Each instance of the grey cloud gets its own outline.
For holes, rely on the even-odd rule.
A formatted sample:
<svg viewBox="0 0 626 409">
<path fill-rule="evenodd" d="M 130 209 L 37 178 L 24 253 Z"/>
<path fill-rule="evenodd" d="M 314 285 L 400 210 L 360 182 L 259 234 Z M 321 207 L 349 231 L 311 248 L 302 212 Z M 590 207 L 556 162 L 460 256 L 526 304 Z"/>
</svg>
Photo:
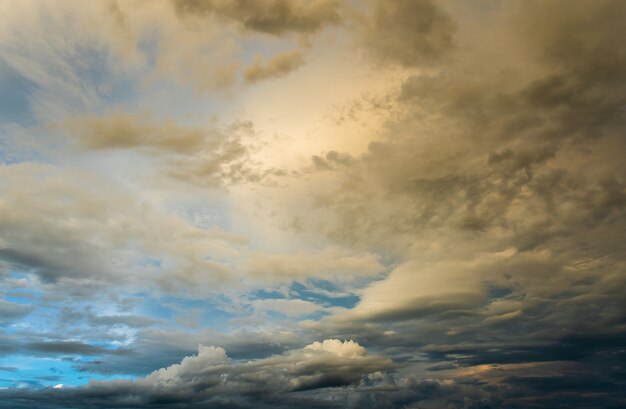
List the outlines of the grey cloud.
<svg viewBox="0 0 626 409">
<path fill-rule="evenodd" d="M 226 128 L 182 126 L 166 121 L 158 121 L 148 116 L 124 114 L 114 114 L 107 116 L 89 116 L 72 118 L 56 128 L 64 131 L 85 149 L 94 150 L 137 150 L 158 158 L 164 161 L 165 173 L 178 180 L 205 185 L 216 186 L 229 182 L 262 178 L 261 173 L 252 167 L 249 158 L 251 146 L 247 145 L 245 139 L 249 142 L 254 134 L 254 125 L 246 121 L 234 123 Z"/>
<path fill-rule="evenodd" d="M 80 342 L 72 341 L 48 341 L 44 342 L 35 342 L 24 345 L 25 350 L 49 354 L 60 354 L 83 355 L 93 355 L 124 354 L 128 352 L 122 349 L 118 349 L 112 350 Z"/>
<path fill-rule="evenodd" d="M 607 405 L 619 406 L 621 399 L 616 392 L 622 384 L 620 370 L 606 379 L 600 367 L 615 361 L 620 369 L 625 358 L 618 350 L 624 334 L 624 268 L 626 168 L 623 163 L 626 95 L 623 74 L 626 70 L 623 48 L 619 46 L 626 7 L 622 2 L 553 2 L 512 3 L 505 11 L 518 26 L 492 27 L 489 33 L 493 42 L 503 41 L 518 51 L 519 69 L 506 58 L 489 64 L 471 54 L 487 44 L 472 44 L 463 61 L 453 61 L 434 72 L 409 75 L 396 92 L 398 106 L 391 107 L 382 137 L 371 143 L 365 154 L 339 164 L 318 155 L 312 159 L 325 178 L 335 174 L 337 186 L 318 189 L 309 216 L 299 214 L 299 225 L 322 233 L 331 239 L 392 254 L 400 260 L 387 277 L 362 290 L 356 307 L 315 323 L 305 322 L 306 328 L 334 336 L 357 338 L 366 346 L 375 345 L 397 359 L 414 360 L 424 356 L 430 364 L 450 363 L 439 370 L 459 380 L 478 379 L 484 365 L 528 365 L 559 361 L 579 364 L 595 362 L 583 370 L 603 377 L 603 381 L 588 388 L 599 393 L 608 389 Z M 553 379 L 542 374 L 551 384 L 550 397 L 542 398 L 528 373 L 509 384 L 502 380 L 515 371 L 505 366 L 498 368 L 500 392 L 492 391 L 483 396 L 495 407 L 548 407 L 559 404 L 576 407 L 576 397 L 564 398 L 580 380 L 564 366 L 556 366 Z M 587 402 L 580 394 L 580 407 L 604 406 Z"/>
<path fill-rule="evenodd" d="M 48 357 L 71 356 L 99 356 L 118 357 L 128 355 L 132 352 L 128 349 L 122 348 L 107 348 L 90 343 L 83 340 L 66 340 L 66 338 L 58 334 L 46 333 L 32 333 L 18 328 L 14 333 L 0 333 L 0 356 L 13 355 L 42 356 Z M 89 341 L 93 342 L 93 338 Z"/>
<path fill-rule="evenodd" d="M 153 325 L 160 321 L 147 317 L 134 315 L 116 315 L 104 316 L 92 315 L 88 317 L 90 323 L 94 325 L 125 325 L 131 327 L 142 327 L 146 326 Z"/>
<path fill-rule="evenodd" d="M 323 342 L 316 342 L 300 350 L 291 351 L 279 356 L 274 356 L 238 365 L 229 365 L 224 350 L 219 348 L 201 347 L 197 356 L 184 358 L 180 365 L 175 365 L 154 372 L 144 379 L 149 382 L 165 388 L 194 388 L 193 382 L 189 383 L 191 379 L 196 379 L 208 387 L 221 385 L 220 379 L 226 377 L 226 384 L 238 385 L 245 390 L 250 382 L 253 389 L 259 387 L 277 392 L 286 391 L 295 391 L 347 385 L 357 382 L 365 374 L 393 368 L 392 362 L 385 358 L 367 355 L 364 348 L 351 341 L 327 340 Z"/>
<path fill-rule="evenodd" d="M 80 407 L 183 407 L 193 401 L 193 407 L 366 407 L 482 408 L 624 407 L 624 370 L 626 186 L 624 122 L 626 60 L 622 44 L 625 3 L 620 1 L 503 3 L 497 13 L 512 13 L 506 25 L 487 27 L 489 42 L 470 44 L 428 73 L 414 70 L 396 90 L 383 131 L 362 156 L 331 152 L 311 158 L 322 187 L 307 185 L 309 207 L 297 202 L 298 227 L 369 253 L 383 254 L 392 267 L 387 275 L 359 290 L 360 302 L 318 322 L 303 322 L 301 332 L 199 334 L 141 328 L 129 355 L 110 355 L 97 363 L 78 362 L 86 372 L 142 374 L 180 359 L 199 342 L 226 345 L 234 358 L 255 358 L 249 363 L 230 361 L 216 348 L 136 382 L 98 383 L 68 391 L 1 391 L 0 395 L 14 407 Z M 2 256 L 10 264 L 34 269 L 43 277 L 80 276 L 70 263 L 90 267 L 89 256 L 100 254 L 100 242 L 79 243 L 80 236 L 54 222 L 67 212 L 98 220 L 78 206 L 43 209 L 17 195 L 8 195 L 9 201 L 1 202 Z M 434 2 L 375 2 L 364 33 L 376 57 L 411 68 L 446 57 L 455 47 L 454 24 Z M 255 181 L 260 176 L 237 161 L 247 159 L 245 148 L 236 137 L 205 156 L 184 156 L 195 149 L 195 138 L 189 138 L 182 148 L 174 147 L 170 134 L 151 139 L 131 134 L 127 147 L 174 157 L 176 177 L 202 185 L 227 178 Z M 268 358 L 312 334 L 352 339 L 403 364 L 395 369 L 382 358 L 361 361 L 298 350 Z M 247 269 L 253 275 L 310 277 L 312 271 L 344 272 L 334 258 L 260 254 Z M 227 15 L 254 30 L 273 33 L 311 32 L 283 22 L 264 25 L 247 20 L 257 5 L 244 12 L 230 3 L 194 2 L 178 11 L 185 15 L 212 13 Z M 486 61 L 474 54 L 492 43 L 505 42 L 516 58 Z M 170 236 L 149 248 L 161 253 L 197 245 L 195 234 L 171 244 Z M 355 258 L 349 253 L 344 268 L 380 273 L 375 257 Z M 0 335 L 0 351 L 16 353 L 18 341 Z M 54 354 L 68 345 L 33 345 Z M 48 197 L 45 189 L 32 188 L 26 196 Z M 206 253 L 181 253 L 199 261 Z M 118 316 L 98 318 L 113 323 Z"/>
<path fill-rule="evenodd" d="M 177 271 L 183 276 L 189 271 L 200 267 L 222 275 L 225 268 L 218 263 L 205 260 L 206 251 L 220 253 L 232 245 L 238 246 L 242 239 L 214 230 L 201 229 L 174 215 L 163 213 L 133 198 L 129 193 L 104 183 L 102 178 L 92 175 L 76 175 L 57 167 L 28 164 L 17 165 L 0 167 L 5 182 L 0 187 L 1 200 L 0 227 L 3 236 L 0 245 L 0 256 L 11 268 L 38 276 L 44 285 L 50 285 L 67 296 L 81 297 L 100 288 L 112 279 L 121 283 L 139 279 L 140 274 L 154 269 L 141 264 L 148 254 L 158 254 L 158 258 L 175 266 L 167 274 Z M 121 269 L 135 270 L 138 275 L 121 275 Z M 165 232 L 176 231 L 180 246 L 176 246 L 171 234 Z M 152 276 L 151 283 L 156 282 L 164 277 Z M 190 246 L 188 239 L 192 237 L 197 246 Z M 159 234 L 153 229 L 160 225 Z"/>
<path fill-rule="evenodd" d="M 287 0 L 251 1 L 229 0 L 174 0 L 173 3 L 178 13 L 182 16 L 204 16 L 213 14 L 233 20 L 241 24 L 241 26 L 248 30 L 277 35 L 289 33 L 297 33 L 308 34 L 313 33 L 330 24 L 337 24 L 340 20 L 339 10 L 340 2 L 333 0 L 317 0 L 309 1 Z"/>
<path fill-rule="evenodd" d="M 334 151 L 330 151 L 324 156 L 313 155 L 312 159 L 313 165 L 316 170 L 329 170 L 334 168 L 337 166 L 348 166 L 354 163 L 354 158 L 347 154 Z"/>
<path fill-rule="evenodd" d="M 114 408 L 149 407 L 156 405 L 163 407 L 183 407 L 191 405 L 195 407 L 286 407 L 296 404 L 302 404 L 308 407 L 325 407 L 335 405 L 322 397 L 309 396 L 305 391 L 358 384 L 363 377 L 372 373 L 392 369 L 395 365 L 387 358 L 367 354 L 364 348 L 351 341 L 328 340 L 311 344 L 300 350 L 293 350 L 283 354 L 246 362 L 232 362 L 221 348 L 200 346 L 197 355 L 184 358 L 180 363 L 158 370 L 143 378 L 132 381 L 91 382 L 87 386 L 56 391 L 57 395 L 52 395 L 49 390 L 24 392 L 14 391 L 2 391 L 3 398 L 10 398 L 13 403 L 42 404 L 52 396 L 50 407 L 61 407 L 70 401 L 76 407 L 107 407 Z"/>
<path fill-rule="evenodd" d="M 568 376 L 533 376 L 533 368 L 517 370 L 518 376 L 506 378 L 504 383 L 497 378 L 498 368 L 483 371 L 481 376 L 470 378 L 441 378 L 419 379 L 411 375 L 389 374 L 378 373 L 365 376 L 359 384 L 346 388 L 326 388 L 315 391 L 295 392 L 273 395 L 268 389 L 262 393 L 249 393 L 240 391 L 239 396 L 225 395 L 221 398 L 209 396 L 200 389 L 191 393 L 153 390 L 149 385 L 128 381 L 94 382 L 83 388 L 70 388 L 59 390 L 46 389 L 37 391 L 21 389 L 1 391 L 2 397 L 11 399 L 14 408 L 27 408 L 34 406 L 45 408 L 61 408 L 70 405 L 77 408 L 181 408 L 185 407 L 204 408 L 288 408 L 296 406 L 311 408 L 350 408 L 373 407 L 388 409 L 401 407 L 434 409 L 444 407 L 454 409 L 465 409 L 492 408 L 513 409 L 525 407 L 542 408 L 567 407 L 590 408 L 598 407 L 617 408 L 624 402 L 619 389 L 620 385 L 606 376 L 585 380 L 579 373 Z M 225 388 L 228 381 L 224 381 L 220 388 Z M 592 393 L 600 389 L 602 394 Z M 534 392 L 535 396 L 529 397 Z"/>
<path fill-rule="evenodd" d="M 274 329 L 254 330 L 243 328 L 224 333 L 208 329 L 197 333 L 178 330 L 164 330 L 153 327 L 141 328 L 137 333 L 135 341 L 128 347 L 130 353 L 123 355 L 110 355 L 100 362 L 96 364 L 90 361 L 77 362 L 76 367 L 85 372 L 108 374 L 119 373 L 143 376 L 159 368 L 168 366 L 173 362 L 180 361 L 182 357 L 192 354 L 196 351 L 198 344 L 216 344 L 223 345 L 229 352 L 229 356 L 236 360 L 257 359 L 284 352 L 301 344 L 303 338 L 311 339 L 295 332 Z"/>
<path fill-rule="evenodd" d="M 53 282 L 62 277 L 92 277 L 103 273 L 105 262 L 101 255 L 101 248 L 95 236 L 89 242 L 83 239 L 75 228 L 71 231 L 58 228 L 58 214 L 73 207 L 72 219 L 77 220 L 104 210 L 102 206 L 96 204 L 86 190 L 69 189 L 66 183 L 53 184 L 45 186 L 28 183 L 18 186 L 18 180 L 26 182 L 37 170 L 30 166 L 23 167 L 4 167 L 0 170 L 6 175 L 11 174 L 11 179 L 14 183 L 2 188 L 3 210 L 0 220 L 3 242 L 0 248 L 0 257 L 12 266 L 30 272 L 36 272 L 44 281 Z M 56 189 L 65 190 L 65 197 L 72 196 L 71 203 L 62 204 L 51 199 Z M 33 198 L 51 197 L 45 209 L 41 208 Z"/>
<path fill-rule="evenodd" d="M 200 149 L 205 145 L 207 138 L 206 132 L 202 128 L 183 127 L 170 123 L 162 123 L 156 124 L 148 117 L 135 116 L 126 114 L 120 114 L 106 117 L 89 116 L 71 119 L 64 125 L 83 147 L 89 149 L 119 149 L 144 148 L 181 153 L 191 153 Z"/>
<path fill-rule="evenodd" d="M 382 0 L 370 1 L 372 12 L 362 20 L 362 42 L 382 63 L 390 62 L 408 66 L 429 65 L 440 58 L 451 50 L 454 44 L 455 24 L 449 15 L 436 2 L 429 0 L 400 0 L 391 2 Z"/>
<path fill-rule="evenodd" d="M 246 81 L 250 83 L 254 83 L 265 79 L 276 78 L 284 76 L 295 70 L 304 64 L 304 58 L 301 52 L 297 51 L 282 53 L 274 56 L 265 62 L 260 59 L 257 59 L 254 64 L 245 69 L 245 74 Z"/>
<path fill-rule="evenodd" d="M 77 324 L 82 321 L 94 326 L 98 326 L 111 327 L 120 325 L 124 325 L 133 328 L 140 328 L 150 326 L 158 323 L 161 321 L 146 316 L 130 314 L 112 315 L 98 315 L 91 306 L 81 306 L 72 308 L 68 307 L 63 308 L 59 317 L 59 321 L 64 322 L 71 322 Z"/>
<path fill-rule="evenodd" d="M 0 322 L 6 324 L 23 317 L 30 313 L 34 309 L 34 305 L 28 305 L 15 303 L 7 301 L 0 299 Z"/>
</svg>

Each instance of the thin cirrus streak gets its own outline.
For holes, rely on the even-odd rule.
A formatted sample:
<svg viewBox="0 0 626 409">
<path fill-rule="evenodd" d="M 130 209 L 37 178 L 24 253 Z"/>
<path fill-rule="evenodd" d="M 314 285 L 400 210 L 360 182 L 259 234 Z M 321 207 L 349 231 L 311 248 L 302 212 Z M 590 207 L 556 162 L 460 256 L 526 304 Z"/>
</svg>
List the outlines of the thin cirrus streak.
<svg viewBox="0 0 626 409">
<path fill-rule="evenodd" d="M 618 0 L 475 1 L 447 0 L 274 0 L 42 1 L 0 1 L 0 408 L 439 408 L 617 408 L 626 406 L 625 236 L 626 186 L 626 49 L 623 44 L 626 3 Z"/>
</svg>

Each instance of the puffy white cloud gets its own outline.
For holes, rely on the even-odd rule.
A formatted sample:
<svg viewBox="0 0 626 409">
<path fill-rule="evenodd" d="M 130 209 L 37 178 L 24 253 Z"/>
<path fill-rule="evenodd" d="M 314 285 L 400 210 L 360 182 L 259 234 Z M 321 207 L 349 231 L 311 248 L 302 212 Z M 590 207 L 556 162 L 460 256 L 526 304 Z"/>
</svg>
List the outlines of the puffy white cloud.
<svg viewBox="0 0 626 409">
<path fill-rule="evenodd" d="M 214 388 L 220 395 L 244 392 L 249 393 L 255 390 L 263 390 L 267 393 L 276 393 L 286 391 L 304 390 L 347 385 L 356 383 L 366 374 L 393 368 L 394 364 L 386 358 L 367 354 L 364 348 L 352 341 L 340 341 L 335 339 L 315 343 L 298 350 L 293 350 L 281 355 L 245 362 L 235 362 L 229 361 L 224 350 L 220 348 L 199 346 L 198 355 L 184 358 L 180 363 L 154 372 L 138 383 L 180 392 L 182 390 L 200 390 L 205 394 Z"/>
</svg>

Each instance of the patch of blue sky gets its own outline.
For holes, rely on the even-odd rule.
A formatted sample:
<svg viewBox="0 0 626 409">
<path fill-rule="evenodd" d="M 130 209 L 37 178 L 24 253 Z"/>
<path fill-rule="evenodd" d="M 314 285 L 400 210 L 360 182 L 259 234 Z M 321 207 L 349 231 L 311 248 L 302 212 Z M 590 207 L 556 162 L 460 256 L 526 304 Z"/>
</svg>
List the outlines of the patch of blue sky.
<svg viewBox="0 0 626 409">
<path fill-rule="evenodd" d="M 137 86 L 148 73 L 149 67 L 141 65 L 131 68 L 113 59 L 113 55 L 106 50 L 98 49 L 88 49 L 80 52 L 80 61 L 70 60 L 71 65 L 77 68 L 76 75 L 81 79 L 84 87 L 88 87 L 97 94 L 100 99 L 98 105 L 85 107 L 91 113 L 104 114 L 113 106 L 121 105 L 126 102 L 132 100 L 137 94 Z"/>
<path fill-rule="evenodd" d="M 191 84 L 182 83 L 178 81 L 151 75 L 142 85 L 141 92 L 134 92 L 130 94 L 122 101 L 118 101 L 116 106 L 111 107 L 112 110 L 118 109 L 128 113 L 143 114 L 149 113 L 156 121 L 167 120 L 174 120 L 179 126 L 207 126 L 212 124 L 227 125 L 234 119 L 234 114 L 228 103 L 218 97 L 222 95 L 211 92 L 200 92 Z"/>
<path fill-rule="evenodd" d="M 41 128 L 35 127 L 26 128 L 16 123 L 10 123 L 6 124 L 0 124 L 0 164 L 11 165 L 27 162 L 36 162 L 42 164 L 54 164 L 54 158 L 46 154 L 41 148 L 45 143 L 52 149 L 54 144 L 49 140 L 42 143 L 46 136 L 41 134 Z"/>
<path fill-rule="evenodd" d="M 152 318 L 160 319 L 165 320 L 173 320 L 175 316 L 175 310 L 170 307 L 165 305 L 161 300 L 160 297 L 155 297 L 144 293 L 141 303 L 137 308 L 137 313 Z"/>
<path fill-rule="evenodd" d="M 101 104 L 106 101 L 106 98 L 112 96 L 114 88 L 119 92 L 123 92 L 121 87 L 114 87 L 115 82 L 116 77 L 109 62 L 108 52 L 104 49 L 94 48 L 80 47 L 73 55 L 67 57 L 67 63 L 71 66 L 73 71 L 70 75 L 74 75 L 76 79 L 69 77 L 65 81 L 74 81 L 78 80 L 78 84 L 82 89 L 84 95 L 76 95 L 80 97 L 88 95 L 92 95 L 98 97 L 93 99 L 79 98 L 80 104 L 75 106 L 77 112 L 84 111 L 91 112 L 98 109 Z"/>
<path fill-rule="evenodd" d="M 197 321 L 199 327 L 217 330 L 224 330 L 228 328 L 231 319 L 244 316 L 245 312 L 226 311 L 230 302 L 227 298 L 203 299 L 191 299 L 167 295 L 160 298 L 160 302 L 169 307 L 174 313 L 175 318 L 184 319 L 188 315 Z"/>
<path fill-rule="evenodd" d="M 35 124 L 30 104 L 30 98 L 37 86 L 37 85 L 14 69 L 0 56 L 0 123 L 16 123 L 22 126 L 29 126 Z"/>
<path fill-rule="evenodd" d="M 359 297 L 353 293 L 347 292 L 337 284 L 327 280 L 308 280 L 304 283 L 296 282 L 290 286 L 290 292 L 297 296 L 298 298 L 326 306 L 350 308 L 354 307 L 359 302 Z"/>
<path fill-rule="evenodd" d="M 19 388 L 23 387 L 34 388 L 46 388 L 61 384 L 65 386 L 76 386 L 85 384 L 92 380 L 132 379 L 130 376 L 87 373 L 81 370 L 77 363 L 91 361 L 97 358 L 66 359 L 60 358 L 38 357 L 33 357 L 21 355 L 10 355 L 2 358 L 0 362 L 0 388 Z"/>
<path fill-rule="evenodd" d="M 19 290 L 8 290 L 5 294 L 3 298 L 5 300 L 16 304 L 29 305 L 33 304 L 37 299 L 41 293 L 30 290 Z"/>
<path fill-rule="evenodd" d="M 99 84 L 99 92 L 102 99 L 102 106 L 99 108 L 98 113 L 106 113 L 113 106 L 123 105 L 127 101 L 131 100 L 134 96 L 136 92 L 135 86 L 137 82 L 137 79 L 133 77 L 129 78 L 123 77 L 125 78 L 118 78 L 114 81 L 111 81 Z"/>
<path fill-rule="evenodd" d="M 304 282 L 295 282 L 289 285 L 287 292 L 277 290 L 265 289 L 261 289 L 253 291 L 248 294 L 249 300 L 288 299 L 298 299 L 315 303 L 327 307 L 339 307 L 350 308 L 356 305 L 359 300 L 359 296 L 347 291 L 337 284 L 327 280 L 308 280 Z M 320 317 L 327 314 L 324 312 L 317 312 L 310 316 L 316 316 Z"/>
<path fill-rule="evenodd" d="M 286 298 L 285 293 L 277 290 L 259 289 L 260 290 L 255 290 L 249 293 L 249 297 L 252 299 L 282 299 Z"/>
<path fill-rule="evenodd" d="M 147 257 L 145 257 L 140 260 L 139 259 L 138 265 L 142 267 L 151 267 L 160 268 L 162 264 L 162 260 L 155 258 Z"/>
<path fill-rule="evenodd" d="M 10 334 L 19 334 L 24 331 L 26 331 L 33 335 L 38 334 L 45 335 L 53 332 L 57 323 L 58 310 L 57 306 L 51 306 L 38 303 L 36 308 L 28 314 L 4 328 L 5 333 Z"/>
<path fill-rule="evenodd" d="M 151 318 L 161 320 L 160 328 L 180 329 L 182 327 L 189 326 L 191 322 L 198 327 L 220 331 L 228 329 L 230 324 L 231 319 L 245 316 L 249 311 L 245 310 L 229 311 L 230 299 L 217 297 L 213 299 L 204 298 L 200 299 L 187 298 L 171 295 L 155 296 L 151 295 L 143 295 L 145 297 L 137 308 L 136 313 Z"/>
<path fill-rule="evenodd" d="M 487 297 L 490 299 L 495 299 L 507 297 L 513 293 L 513 288 L 508 287 L 504 286 L 488 285 L 487 288 Z"/>
</svg>

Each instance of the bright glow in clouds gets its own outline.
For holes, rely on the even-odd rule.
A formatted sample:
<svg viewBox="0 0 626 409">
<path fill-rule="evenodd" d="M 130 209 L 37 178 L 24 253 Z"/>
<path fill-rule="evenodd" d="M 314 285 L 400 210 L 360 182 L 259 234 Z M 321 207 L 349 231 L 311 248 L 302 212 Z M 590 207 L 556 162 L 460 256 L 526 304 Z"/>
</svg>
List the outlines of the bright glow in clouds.
<svg viewBox="0 0 626 409">
<path fill-rule="evenodd" d="M 154 0 L 0 1 L 0 409 L 285 408 L 626 408 L 626 304 L 626 139 L 626 49 L 623 45 L 626 2 L 619 0 L 474 0 Z"/>
</svg>

